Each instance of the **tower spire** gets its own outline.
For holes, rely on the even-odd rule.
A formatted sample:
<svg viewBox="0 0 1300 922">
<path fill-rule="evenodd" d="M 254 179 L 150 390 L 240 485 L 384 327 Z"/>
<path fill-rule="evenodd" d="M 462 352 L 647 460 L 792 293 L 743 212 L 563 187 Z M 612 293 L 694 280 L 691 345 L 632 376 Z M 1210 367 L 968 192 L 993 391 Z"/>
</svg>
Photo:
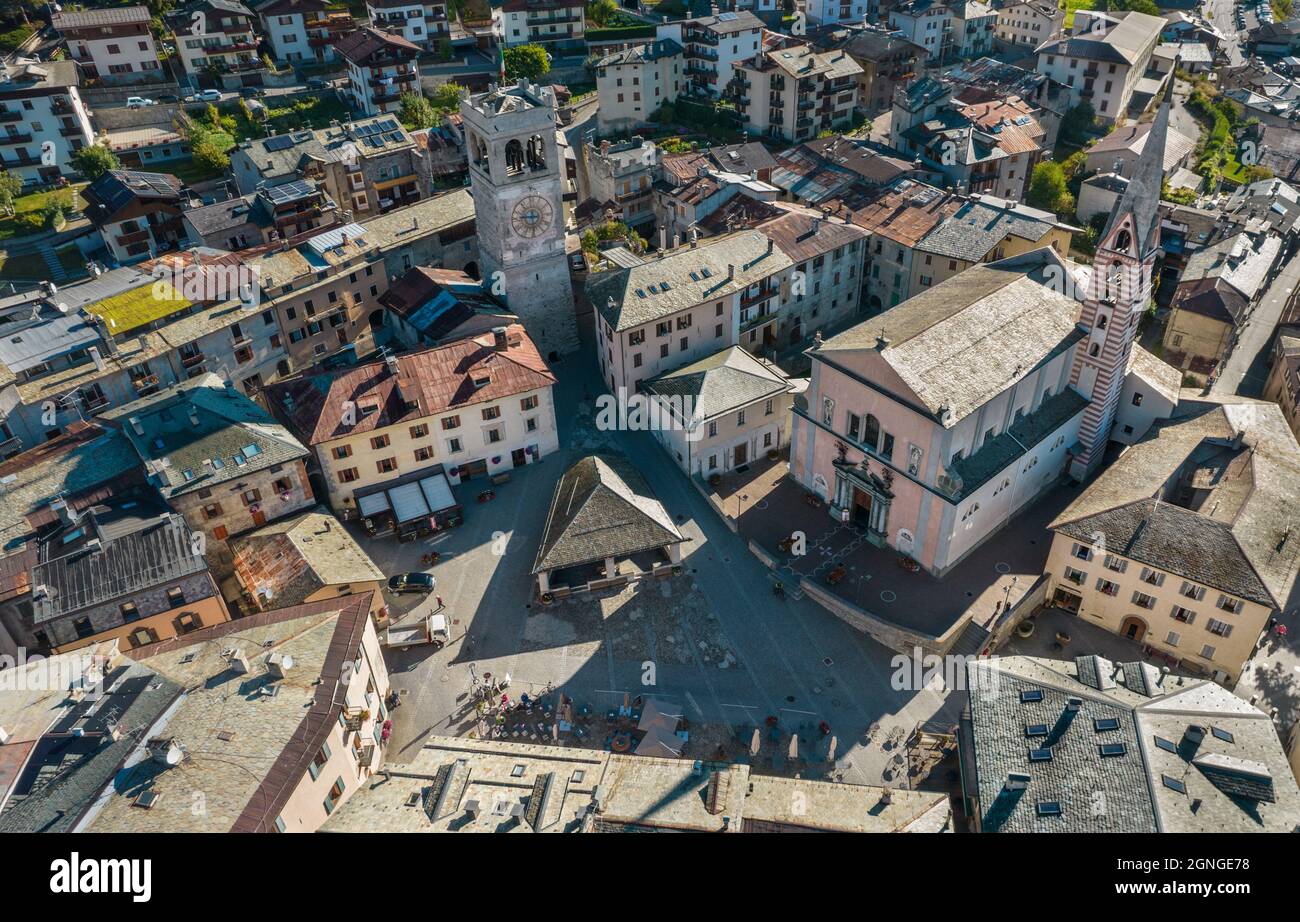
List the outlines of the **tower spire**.
<svg viewBox="0 0 1300 922">
<path fill-rule="evenodd" d="M 1105 228 L 1099 239 L 1105 244 L 1126 216 L 1132 216 L 1135 242 L 1140 257 L 1144 257 L 1158 246 L 1159 206 L 1164 176 L 1163 162 L 1168 138 L 1168 130 L 1175 78 L 1171 73 L 1142 151 L 1134 168 L 1127 187 L 1112 209 Z"/>
</svg>

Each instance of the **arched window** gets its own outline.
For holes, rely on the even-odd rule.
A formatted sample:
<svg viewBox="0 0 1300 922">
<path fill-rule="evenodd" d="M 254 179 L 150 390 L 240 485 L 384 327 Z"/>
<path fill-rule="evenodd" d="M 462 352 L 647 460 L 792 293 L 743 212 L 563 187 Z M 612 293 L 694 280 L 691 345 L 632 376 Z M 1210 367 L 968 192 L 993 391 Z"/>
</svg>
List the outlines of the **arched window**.
<svg viewBox="0 0 1300 922">
<path fill-rule="evenodd" d="M 874 415 L 868 414 L 865 419 L 863 443 L 874 451 L 878 450 L 881 430 L 878 419 Z"/>
<path fill-rule="evenodd" d="M 1097 328 L 1103 330 L 1107 327 L 1108 321 L 1108 316 L 1105 314 L 1099 314 L 1097 321 Z"/>
<path fill-rule="evenodd" d="M 523 146 L 517 138 L 508 142 L 505 149 L 506 165 L 506 170 L 508 175 L 515 175 L 523 171 L 525 162 L 525 156 Z"/>
<path fill-rule="evenodd" d="M 543 139 L 541 135 L 533 135 L 528 139 L 527 160 L 527 164 L 530 169 L 534 171 L 545 169 L 545 149 Z"/>
<path fill-rule="evenodd" d="M 1132 240 L 1131 236 L 1127 229 L 1121 229 L 1115 237 L 1115 251 L 1127 252 L 1131 246 Z"/>
<path fill-rule="evenodd" d="M 1100 343 L 1093 343 L 1089 349 L 1089 356 L 1095 357 L 1099 355 L 1100 349 Z"/>
</svg>

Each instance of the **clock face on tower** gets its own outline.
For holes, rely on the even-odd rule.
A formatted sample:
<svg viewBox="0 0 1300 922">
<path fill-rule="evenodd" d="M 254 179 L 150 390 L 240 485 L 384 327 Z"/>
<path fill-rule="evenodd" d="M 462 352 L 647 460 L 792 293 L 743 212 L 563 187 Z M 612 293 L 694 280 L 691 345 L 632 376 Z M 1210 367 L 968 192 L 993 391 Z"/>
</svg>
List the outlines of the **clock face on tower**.
<svg viewBox="0 0 1300 922">
<path fill-rule="evenodd" d="M 553 208 L 549 201 L 542 196 L 531 194 L 521 199 L 512 210 L 511 223 L 516 234 L 525 238 L 535 238 L 547 230 L 551 225 L 553 218 Z"/>
</svg>

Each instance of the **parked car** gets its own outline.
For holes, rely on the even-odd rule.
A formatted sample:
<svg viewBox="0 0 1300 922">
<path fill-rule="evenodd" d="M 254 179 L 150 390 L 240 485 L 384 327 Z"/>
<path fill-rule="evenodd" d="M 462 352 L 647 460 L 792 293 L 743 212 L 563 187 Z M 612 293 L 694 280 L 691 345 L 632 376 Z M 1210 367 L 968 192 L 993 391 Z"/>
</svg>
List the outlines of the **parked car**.
<svg viewBox="0 0 1300 922">
<path fill-rule="evenodd" d="M 431 575 L 420 571 L 392 576 L 388 582 L 388 588 L 393 593 L 416 592 L 426 594 L 434 590 L 437 580 Z"/>
<path fill-rule="evenodd" d="M 132 109 L 136 109 L 158 105 L 157 101 L 152 99 L 138 96 L 132 96 L 127 99 L 127 106 Z"/>
<path fill-rule="evenodd" d="M 327 89 L 330 85 L 329 81 L 319 77 L 312 77 L 307 80 L 306 85 L 307 89 L 320 90 Z"/>
<path fill-rule="evenodd" d="M 265 95 L 265 91 L 261 87 L 251 86 L 240 87 L 239 93 L 241 97 L 248 98 L 257 98 Z"/>
<path fill-rule="evenodd" d="M 442 648 L 450 639 L 446 616 L 439 614 L 431 614 L 411 619 L 399 624 L 393 624 L 387 630 L 383 639 L 383 645 L 405 650 L 414 645 L 423 644 L 433 644 L 436 650 Z"/>
<path fill-rule="evenodd" d="M 577 250 L 569 255 L 570 266 L 573 272 L 585 272 L 587 268 L 585 256 L 581 250 Z"/>
<path fill-rule="evenodd" d="M 215 102 L 220 101 L 222 95 L 221 91 L 214 89 L 205 89 L 186 98 L 186 102 Z"/>
</svg>

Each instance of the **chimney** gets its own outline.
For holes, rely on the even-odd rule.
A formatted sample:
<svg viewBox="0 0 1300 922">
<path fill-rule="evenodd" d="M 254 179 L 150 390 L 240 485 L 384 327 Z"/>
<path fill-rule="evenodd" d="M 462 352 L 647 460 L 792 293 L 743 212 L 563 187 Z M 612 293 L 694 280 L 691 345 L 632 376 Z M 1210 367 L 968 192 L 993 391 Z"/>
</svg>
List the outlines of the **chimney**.
<svg viewBox="0 0 1300 922">
<path fill-rule="evenodd" d="M 661 254 L 667 247 L 667 227 L 660 227 L 660 247 Z"/>
<path fill-rule="evenodd" d="M 1199 747 L 1205 736 L 1205 727 L 1194 724 L 1189 724 L 1183 736 L 1183 741 L 1189 748 L 1194 750 Z"/>
<path fill-rule="evenodd" d="M 730 281 L 734 280 L 735 276 L 735 264 L 728 264 L 728 273 L 727 280 Z"/>
<path fill-rule="evenodd" d="M 102 372 L 106 367 L 99 349 L 94 346 L 88 348 L 88 353 L 94 364 L 97 371 Z"/>
<path fill-rule="evenodd" d="M 144 436 L 144 430 L 139 417 L 131 416 L 128 421 L 132 428 L 132 431 L 138 436 Z"/>
<path fill-rule="evenodd" d="M 774 250 L 774 242 L 772 238 L 768 236 L 767 241 L 766 255 L 771 256 Z"/>
<path fill-rule="evenodd" d="M 492 332 L 494 344 L 494 349 L 499 352 L 505 352 L 508 348 L 507 327 L 503 326 L 493 327 Z"/>
<path fill-rule="evenodd" d="M 608 156 L 610 148 L 611 145 L 609 140 L 602 140 L 600 146 L 600 152 L 602 156 Z"/>
<path fill-rule="evenodd" d="M 691 248 L 695 248 L 698 240 L 698 229 L 693 226 L 690 229 L 690 244 Z"/>
<path fill-rule="evenodd" d="M 191 406 L 188 413 L 190 424 L 195 427 L 199 426 L 200 422 L 196 409 L 192 406 Z"/>
<path fill-rule="evenodd" d="M 818 217 L 812 220 L 811 233 L 812 235 L 816 235 L 819 232 L 822 218 Z"/>
<path fill-rule="evenodd" d="M 1032 777 L 1026 773 L 1010 772 L 1005 782 L 1003 790 L 1008 792 L 1021 791 L 1026 789 Z"/>
<path fill-rule="evenodd" d="M 75 525 L 79 520 L 80 515 L 74 507 L 64 498 L 60 497 L 52 502 L 50 506 L 56 513 L 61 523 L 65 526 Z"/>
<path fill-rule="evenodd" d="M 681 242 L 681 234 L 674 234 L 673 241 L 673 248 L 674 250 L 680 246 Z"/>
</svg>

